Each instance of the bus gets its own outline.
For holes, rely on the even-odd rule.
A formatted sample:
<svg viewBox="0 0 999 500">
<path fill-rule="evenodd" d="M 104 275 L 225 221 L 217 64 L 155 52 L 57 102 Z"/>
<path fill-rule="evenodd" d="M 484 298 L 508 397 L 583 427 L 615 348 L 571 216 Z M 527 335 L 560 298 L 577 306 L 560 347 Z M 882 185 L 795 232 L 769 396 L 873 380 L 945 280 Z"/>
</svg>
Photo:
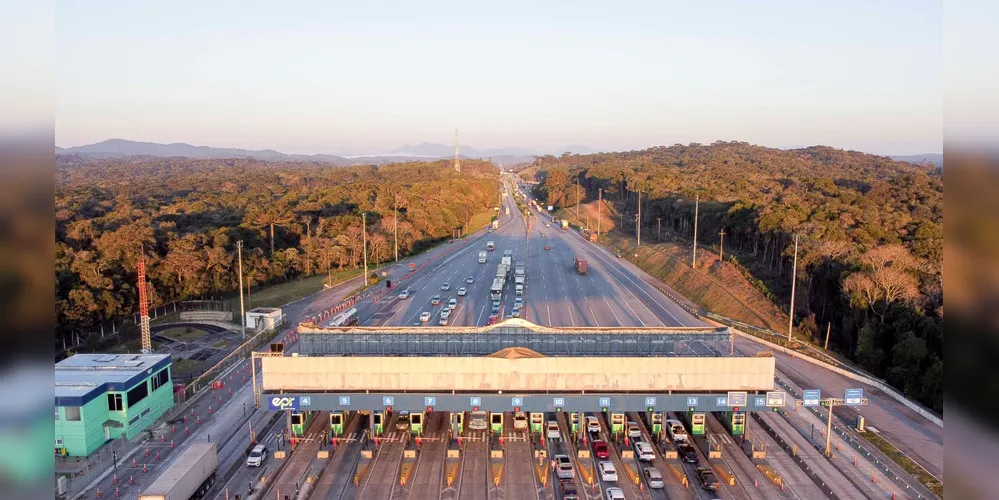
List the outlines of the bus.
<svg viewBox="0 0 999 500">
<path fill-rule="evenodd" d="M 502 296 L 503 280 L 498 278 L 494 280 L 490 290 L 490 298 L 495 301 L 496 300 L 500 300 Z"/>
<path fill-rule="evenodd" d="M 359 316 L 357 308 L 352 308 L 348 310 L 338 314 L 326 325 L 330 327 L 341 327 L 354 326 L 359 324 Z"/>
</svg>

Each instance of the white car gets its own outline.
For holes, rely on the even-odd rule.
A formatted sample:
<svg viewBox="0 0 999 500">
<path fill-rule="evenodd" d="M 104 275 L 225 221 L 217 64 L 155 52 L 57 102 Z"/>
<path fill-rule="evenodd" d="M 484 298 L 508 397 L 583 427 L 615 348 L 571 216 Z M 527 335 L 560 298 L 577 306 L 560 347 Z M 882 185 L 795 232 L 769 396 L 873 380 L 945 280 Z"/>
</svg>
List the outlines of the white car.
<svg viewBox="0 0 999 500">
<path fill-rule="evenodd" d="M 464 287 L 460 287 L 457 291 L 457 295 L 460 296 L 465 296 L 467 292 L 466 288 Z"/>
<path fill-rule="evenodd" d="M 611 461 L 601 461 L 598 465 L 599 473 L 602 481 L 612 482 L 616 482 L 618 479 L 618 475 L 616 469 L 614 465 Z"/>
<path fill-rule="evenodd" d="M 446 282 L 441 286 L 441 290 L 444 291 L 448 291 L 450 288 L 450 284 L 447 282 Z"/>
<path fill-rule="evenodd" d="M 453 311 L 456 308 L 457 304 L 457 299 L 455 298 L 451 298 L 448 303 L 448 308 Z"/>
<path fill-rule="evenodd" d="M 444 309 L 441 313 L 439 323 L 441 325 L 446 325 L 449 318 L 449 313 L 448 309 Z"/>
<path fill-rule="evenodd" d="M 441 301 L 441 296 L 439 295 L 434 295 L 431 299 L 431 304 L 434 305 L 438 305 Z"/>
<path fill-rule="evenodd" d="M 656 469 L 652 467 L 646 467 L 644 470 L 644 475 L 647 482 L 650 488 L 655 489 L 660 489 L 664 488 L 663 478 L 660 472 Z"/>
<path fill-rule="evenodd" d="M 645 461 L 649 462 L 654 461 L 655 457 L 654 451 L 650 444 L 643 441 L 634 441 L 634 445 L 633 445 L 635 453 L 640 461 Z"/>
<path fill-rule="evenodd" d="M 606 489 L 606 500 L 626 500 L 624 495 L 622 489 L 615 487 Z"/>
<path fill-rule="evenodd" d="M 630 421 L 627 424 L 627 430 L 629 438 L 634 439 L 642 439 L 642 434 L 641 430 L 639 426 L 636 422 Z"/>
<path fill-rule="evenodd" d="M 672 419 L 667 419 L 664 424 L 672 442 L 678 443 L 687 441 L 687 434 L 683 425 L 680 421 Z"/>
<path fill-rule="evenodd" d="M 515 429 L 526 429 L 528 425 L 528 420 L 526 414 L 523 412 L 518 412 L 514 414 L 514 419 L 513 421 Z"/>
<path fill-rule="evenodd" d="M 420 318 L 420 322 L 425 323 L 429 321 L 431 317 L 431 313 L 427 311 L 425 311 L 421 313 Z"/>
<path fill-rule="evenodd" d="M 258 445 L 253 448 L 246 461 L 246 465 L 250 467 L 257 467 L 261 466 L 267 455 L 267 448 L 263 445 Z"/>
<path fill-rule="evenodd" d="M 399 293 L 398 298 L 401 299 L 405 299 L 409 297 L 409 291 L 407 290 L 403 290 Z"/>
<path fill-rule="evenodd" d="M 597 416 L 586 416 L 586 428 L 589 433 L 595 433 L 599 434 L 601 429 Z"/>
<path fill-rule="evenodd" d="M 519 308 L 518 307 L 514 307 L 511 311 L 511 316 L 517 318 L 521 317 L 521 312 Z"/>
<path fill-rule="evenodd" d="M 474 277 L 472 276 L 468 276 L 466 279 L 466 283 L 468 284 L 472 284 L 474 281 Z"/>
<path fill-rule="evenodd" d="M 546 424 L 546 437 L 549 439 L 561 440 L 560 430 L 557 422 L 553 421 L 548 421 Z"/>
</svg>

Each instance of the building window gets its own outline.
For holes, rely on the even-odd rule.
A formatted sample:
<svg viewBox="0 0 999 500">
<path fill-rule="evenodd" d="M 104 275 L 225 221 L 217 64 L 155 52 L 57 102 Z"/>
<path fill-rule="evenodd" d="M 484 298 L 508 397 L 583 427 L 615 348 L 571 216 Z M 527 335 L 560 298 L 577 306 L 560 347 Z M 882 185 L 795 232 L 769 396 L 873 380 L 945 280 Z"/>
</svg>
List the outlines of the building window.
<svg viewBox="0 0 999 500">
<path fill-rule="evenodd" d="M 124 407 L 122 394 L 118 393 L 107 393 L 108 411 L 124 411 Z"/>
<path fill-rule="evenodd" d="M 59 408 L 57 407 L 55 407 L 55 421 L 59 421 L 60 419 Z"/>
<path fill-rule="evenodd" d="M 81 413 L 79 407 L 64 407 L 65 419 L 67 421 L 81 421 Z"/>
<path fill-rule="evenodd" d="M 133 407 L 139 402 L 146 397 L 148 393 L 148 389 L 146 381 L 144 381 L 132 389 L 127 392 L 128 407 Z"/>
<path fill-rule="evenodd" d="M 170 380 L 169 373 L 169 369 L 163 369 L 151 378 L 150 381 L 152 387 L 151 390 L 155 391 L 161 387 L 168 384 Z"/>
</svg>

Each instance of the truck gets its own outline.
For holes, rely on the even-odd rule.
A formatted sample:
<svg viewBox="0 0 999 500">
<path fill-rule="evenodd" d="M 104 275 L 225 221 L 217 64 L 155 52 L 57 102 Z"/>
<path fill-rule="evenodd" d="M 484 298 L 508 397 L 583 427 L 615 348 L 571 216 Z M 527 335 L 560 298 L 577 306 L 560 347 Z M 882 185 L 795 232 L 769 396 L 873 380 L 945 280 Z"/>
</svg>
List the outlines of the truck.
<svg viewBox="0 0 999 500">
<path fill-rule="evenodd" d="M 478 254 L 478 263 L 482 264 L 487 262 L 487 252 L 485 251 L 480 251 Z"/>
<path fill-rule="evenodd" d="M 496 278 L 505 281 L 506 277 L 507 277 L 508 267 L 503 264 L 500 264 L 497 268 Z"/>
<path fill-rule="evenodd" d="M 515 276 L 520 277 L 524 277 L 526 274 L 526 268 L 525 264 L 516 264 L 515 269 Z"/>
<path fill-rule="evenodd" d="M 493 283 L 490 289 L 490 298 L 493 300 L 500 300 L 502 296 L 502 291 L 504 283 L 501 279 L 497 278 L 498 279 L 494 279 Z"/>
<path fill-rule="evenodd" d="M 202 498 L 208 491 L 215 481 L 218 463 L 216 443 L 195 443 L 190 445 L 176 460 L 139 495 L 139 500 L 185 500 Z"/>
<path fill-rule="evenodd" d="M 525 276 L 521 275 L 515 277 L 515 292 L 517 296 L 522 296 L 523 294 L 525 282 Z"/>
<path fill-rule="evenodd" d="M 494 241 L 488 241 L 487 244 L 487 250 L 490 251 L 494 251 L 495 249 L 495 245 Z"/>
<path fill-rule="evenodd" d="M 561 222 L 561 227 L 563 230 L 567 230 L 569 226 L 568 220 L 564 219 L 562 219 Z"/>
<path fill-rule="evenodd" d="M 505 210 L 505 214 L 509 216 L 510 215 L 510 211 L 509 207 L 506 207 Z"/>
<path fill-rule="evenodd" d="M 584 240 L 591 242 L 596 242 L 597 238 L 596 234 L 592 230 L 588 229 L 582 229 L 581 234 Z"/>
<path fill-rule="evenodd" d="M 511 255 L 504 255 L 501 260 L 501 264 L 509 268 L 513 264 Z"/>
<path fill-rule="evenodd" d="M 587 275 L 587 260 L 582 260 L 577 255 L 574 259 L 574 264 L 577 272 L 582 275 Z"/>
<path fill-rule="evenodd" d="M 506 257 L 512 257 L 513 253 L 512 250 L 507 249 L 507 250 L 504 251 L 503 256 Z"/>
</svg>

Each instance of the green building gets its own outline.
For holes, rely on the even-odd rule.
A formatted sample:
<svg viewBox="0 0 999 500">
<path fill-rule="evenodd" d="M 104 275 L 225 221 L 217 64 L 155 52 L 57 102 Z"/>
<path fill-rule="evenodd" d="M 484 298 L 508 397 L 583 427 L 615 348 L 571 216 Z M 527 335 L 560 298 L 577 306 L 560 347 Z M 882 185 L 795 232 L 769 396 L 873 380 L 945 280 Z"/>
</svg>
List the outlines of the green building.
<svg viewBox="0 0 999 500">
<path fill-rule="evenodd" d="M 124 435 L 128 439 L 132 439 L 172 407 L 174 400 L 171 377 L 171 355 L 103 354 L 76 354 L 55 365 L 55 449 L 57 454 L 73 456 L 87 456 L 108 441 Z"/>
</svg>

